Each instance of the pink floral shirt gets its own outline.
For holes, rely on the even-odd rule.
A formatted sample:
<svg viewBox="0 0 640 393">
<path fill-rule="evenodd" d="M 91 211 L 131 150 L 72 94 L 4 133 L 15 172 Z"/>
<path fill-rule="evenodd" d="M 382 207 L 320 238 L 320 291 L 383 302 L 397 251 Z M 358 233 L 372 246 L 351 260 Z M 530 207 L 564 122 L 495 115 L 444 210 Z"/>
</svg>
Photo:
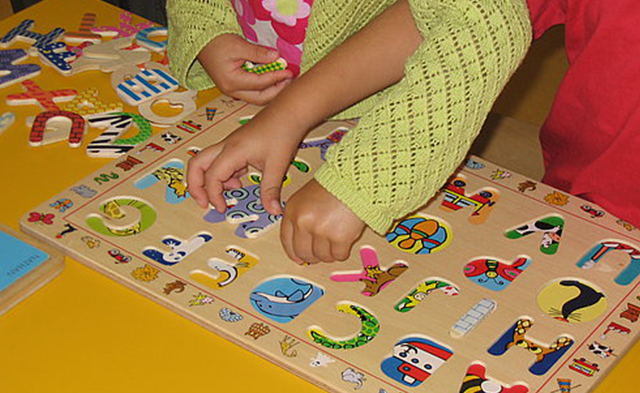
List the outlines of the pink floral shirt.
<svg viewBox="0 0 640 393">
<path fill-rule="evenodd" d="M 247 40 L 258 44 L 276 49 L 287 62 L 289 68 L 295 75 L 299 74 L 303 43 L 305 38 L 308 21 L 311 11 L 313 0 L 231 0 L 239 23 Z"/>
</svg>

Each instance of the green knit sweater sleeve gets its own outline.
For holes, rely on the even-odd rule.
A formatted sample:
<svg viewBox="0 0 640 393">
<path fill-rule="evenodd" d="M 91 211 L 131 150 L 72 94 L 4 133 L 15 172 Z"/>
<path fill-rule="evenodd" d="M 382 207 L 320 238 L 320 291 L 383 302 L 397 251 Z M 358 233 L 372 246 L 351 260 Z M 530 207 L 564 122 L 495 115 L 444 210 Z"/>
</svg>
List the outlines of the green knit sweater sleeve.
<svg viewBox="0 0 640 393">
<path fill-rule="evenodd" d="M 424 40 L 418 49 L 405 63 L 405 77 L 398 83 L 342 113 L 343 119 L 362 116 L 357 126 L 328 151 L 327 161 L 316 173 L 315 177 L 320 184 L 344 203 L 369 226 L 380 234 L 386 233 L 393 221 L 421 208 L 434 195 L 461 162 L 482 125 L 494 101 L 525 55 L 531 42 L 531 29 L 528 10 L 524 0 L 409 0 L 414 21 Z"/>
<path fill-rule="evenodd" d="M 235 12 L 232 7 L 231 2 L 227 0 L 167 0 L 168 29 L 168 52 L 170 67 L 173 73 L 182 85 L 192 89 L 205 89 L 214 86 L 212 81 L 196 58 L 200 51 L 212 40 L 220 35 L 230 33 L 242 35 L 242 31 L 237 21 Z"/>
</svg>

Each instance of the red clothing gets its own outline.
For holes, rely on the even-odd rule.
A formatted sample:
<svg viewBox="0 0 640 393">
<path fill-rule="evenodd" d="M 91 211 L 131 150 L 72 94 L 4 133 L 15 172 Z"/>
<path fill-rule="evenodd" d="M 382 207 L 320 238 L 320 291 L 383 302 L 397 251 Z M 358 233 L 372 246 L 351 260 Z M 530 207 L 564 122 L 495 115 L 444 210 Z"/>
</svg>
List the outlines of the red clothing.
<svg viewBox="0 0 640 393">
<path fill-rule="evenodd" d="M 570 67 L 562 82 L 549 115 L 542 128 L 540 135 L 546 167 L 544 182 L 560 189 L 594 202 L 613 214 L 640 227 L 640 150 L 640 120 L 640 0 L 528 0 L 535 37 L 539 37 L 550 27 L 557 24 L 565 24 L 565 44 Z"/>
</svg>

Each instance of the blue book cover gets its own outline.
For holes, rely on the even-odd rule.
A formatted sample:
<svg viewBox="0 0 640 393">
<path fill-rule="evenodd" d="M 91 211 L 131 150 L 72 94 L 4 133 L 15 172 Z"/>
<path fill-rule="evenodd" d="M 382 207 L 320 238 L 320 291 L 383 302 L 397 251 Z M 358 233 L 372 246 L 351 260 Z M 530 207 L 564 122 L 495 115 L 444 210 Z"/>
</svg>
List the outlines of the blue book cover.
<svg viewBox="0 0 640 393">
<path fill-rule="evenodd" d="M 49 255 L 35 247 L 1 231 L 0 232 L 0 292 L 1 292 L 44 262 L 49 259 Z"/>
</svg>

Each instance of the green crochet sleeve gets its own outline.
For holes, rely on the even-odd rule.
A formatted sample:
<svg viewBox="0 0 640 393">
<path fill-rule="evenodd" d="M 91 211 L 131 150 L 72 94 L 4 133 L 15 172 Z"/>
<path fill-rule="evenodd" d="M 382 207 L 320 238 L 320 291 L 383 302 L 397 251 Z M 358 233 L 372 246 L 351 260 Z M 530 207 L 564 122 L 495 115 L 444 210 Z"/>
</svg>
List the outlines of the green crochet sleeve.
<svg viewBox="0 0 640 393">
<path fill-rule="evenodd" d="M 438 190 L 461 162 L 482 125 L 494 101 L 525 55 L 531 42 L 531 26 L 525 0 L 409 0 L 413 17 L 424 41 L 405 64 L 405 77 L 398 83 L 340 114 L 342 118 L 362 117 L 357 126 L 328 151 L 327 161 L 316 173 L 315 177 L 320 184 L 344 203 L 376 232 L 384 234 L 395 219 L 401 218 L 423 206 Z"/>
<path fill-rule="evenodd" d="M 168 28 L 168 53 L 170 67 L 173 73 L 182 85 L 192 89 L 204 89 L 212 87 L 213 83 L 197 59 L 199 52 L 212 40 L 220 35 L 230 33 L 242 35 L 241 29 L 238 23 L 230 1 L 226 0 L 167 0 Z"/>
</svg>

